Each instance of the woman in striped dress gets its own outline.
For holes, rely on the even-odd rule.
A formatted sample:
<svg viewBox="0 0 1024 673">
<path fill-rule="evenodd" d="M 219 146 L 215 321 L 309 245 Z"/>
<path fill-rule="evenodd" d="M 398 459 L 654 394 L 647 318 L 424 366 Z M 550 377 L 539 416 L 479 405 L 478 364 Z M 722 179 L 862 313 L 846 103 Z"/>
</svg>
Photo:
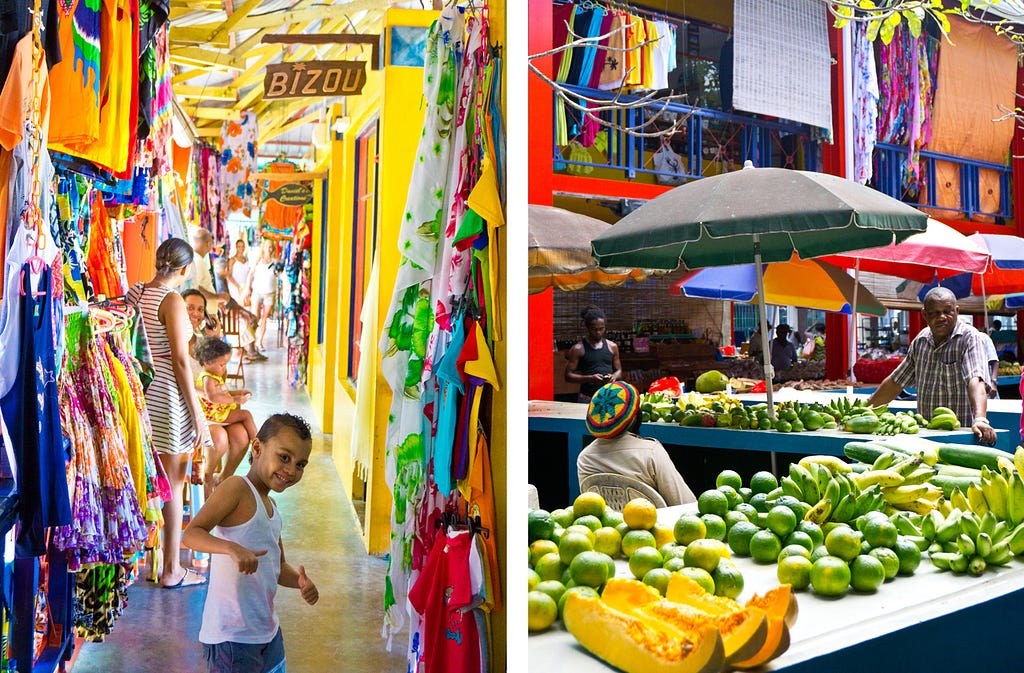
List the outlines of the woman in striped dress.
<svg viewBox="0 0 1024 673">
<path fill-rule="evenodd" d="M 153 442 L 171 485 L 172 499 L 164 504 L 162 512 L 164 517 L 160 584 L 166 588 L 177 588 L 205 583 L 206 579 L 180 564 L 180 541 L 183 511 L 183 487 L 191 453 L 199 445 L 208 446 L 212 444 L 204 415 L 193 385 L 188 344 L 193 331 L 184 300 L 175 290 L 186 281 L 194 253 L 192 247 L 182 239 L 173 238 L 161 243 L 156 252 L 156 274 L 150 282 L 134 284 L 126 294 L 126 301 L 138 307 L 143 320 L 156 374 L 145 393 L 152 430 Z"/>
</svg>

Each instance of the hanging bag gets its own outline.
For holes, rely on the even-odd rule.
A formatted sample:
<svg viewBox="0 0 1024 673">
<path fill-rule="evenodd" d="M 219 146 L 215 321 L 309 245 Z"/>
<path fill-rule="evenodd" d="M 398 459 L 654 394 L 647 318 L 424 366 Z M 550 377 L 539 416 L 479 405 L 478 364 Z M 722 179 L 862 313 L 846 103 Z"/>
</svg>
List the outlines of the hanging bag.
<svg viewBox="0 0 1024 673">
<path fill-rule="evenodd" d="M 656 174 L 656 179 L 659 184 L 668 185 L 681 185 L 685 183 L 686 179 L 684 174 L 682 158 L 672 150 L 667 138 L 663 137 L 661 145 L 652 158 Z"/>
</svg>

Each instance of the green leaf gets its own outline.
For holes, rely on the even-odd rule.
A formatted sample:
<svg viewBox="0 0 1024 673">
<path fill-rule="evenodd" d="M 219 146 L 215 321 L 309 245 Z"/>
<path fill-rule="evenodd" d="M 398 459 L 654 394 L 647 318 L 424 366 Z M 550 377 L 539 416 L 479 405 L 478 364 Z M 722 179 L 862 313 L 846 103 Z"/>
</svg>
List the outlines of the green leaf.
<svg viewBox="0 0 1024 673">
<path fill-rule="evenodd" d="M 916 38 L 920 36 L 922 28 L 922 22 L 920 17 L 913 11 L 902 11 L 903 16 L 906 20 L 908 29 L 912 36 Z"/>
<path fill-rule="evenodd" d="M 880 34 L 883 44 L 888 45 L 892 41 L 895 31 L 895 25 L 886 20 L 882 25 L 880 30 Z"/>
<path fill-rule="evenodd" d="M 877 7 L 873 0 L 860 0 L 859 6 L 864 9 L 876 9 Z"/>
<path fill-rule="evenodd" d="M 880 29 L 882 25 L 882 20 L 876 19 L 869 22 L 868 25 L 865 36 L 868 41 L 874 41 L 877 37 Z"/>
<path fill-rule="evenodd" d="M 844 27 L 850 23 L 849 19 L 842 19 L 836 18 L 834 24 L 834 28 L 840 29 Z"/>
</svg>

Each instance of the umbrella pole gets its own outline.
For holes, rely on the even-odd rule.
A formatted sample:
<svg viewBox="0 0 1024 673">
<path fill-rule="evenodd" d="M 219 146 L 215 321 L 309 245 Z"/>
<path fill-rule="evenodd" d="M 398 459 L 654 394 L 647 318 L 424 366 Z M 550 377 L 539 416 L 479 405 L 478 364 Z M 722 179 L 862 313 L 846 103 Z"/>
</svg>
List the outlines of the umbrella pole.
<svg viewBox="0 0 1024 673">
<path fill-rule="evenodd" d="M 984 271 L 980 277 L 981 281 L 982 295 L 983 299 L 984 321 L 984 328 L 987 332 L 989 324 L 987 304 L 987 298 L 986 293 L 984 275 Z"/>
<path fill-rule="evenodd" d="M 754 233 L 753 238 L 754 259 L 758 293 L 758 306 L 761 329 L 762 351 L 764 362 L 763 368 L 766 385 L 767 408 L 770 419 L 775 420 L 775 413 L 773 401 L 773 387 L 774 371 L 771 361 L 770 343 L 767 326 L 767 314 L 765 298 L 763 271 L 760 243 L 760 234 Z M 770 451 L 772 474 L 777 474 L 776 452 Z"/>
<path fill-rule="evenodd" d="M 851 307 L 850 349 L 850 364 L 848 377 L 851 382 L 856 382 L 856 378 L 854 372 L 854 367 L 857 357 L 857 298 L 859 283 L 859 270 L 860 260 L 858 257 L 855 263 L 854 276 L 855 284 L 853 290 L 853 304 Z"/>
</svg>

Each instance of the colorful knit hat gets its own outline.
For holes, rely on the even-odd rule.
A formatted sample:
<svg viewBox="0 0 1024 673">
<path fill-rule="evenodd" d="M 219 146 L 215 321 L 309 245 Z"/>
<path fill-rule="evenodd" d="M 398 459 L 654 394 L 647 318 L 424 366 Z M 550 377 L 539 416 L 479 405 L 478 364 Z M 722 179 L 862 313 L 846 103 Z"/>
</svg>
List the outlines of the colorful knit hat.
<svg viewBox="0 0 1024 673">
<path fill-rule="evenodd" d="M 596 391 L 591 400 L 585 421 L 588 432 L 595 437 L 600 438 L 615 437 L 624 432 L 631 424 L 638 413 L 639 405 L 639 395 L 636 389 L 630 384 L 621 382 L 615 382 L 604 385 Z"/>
</svg>

